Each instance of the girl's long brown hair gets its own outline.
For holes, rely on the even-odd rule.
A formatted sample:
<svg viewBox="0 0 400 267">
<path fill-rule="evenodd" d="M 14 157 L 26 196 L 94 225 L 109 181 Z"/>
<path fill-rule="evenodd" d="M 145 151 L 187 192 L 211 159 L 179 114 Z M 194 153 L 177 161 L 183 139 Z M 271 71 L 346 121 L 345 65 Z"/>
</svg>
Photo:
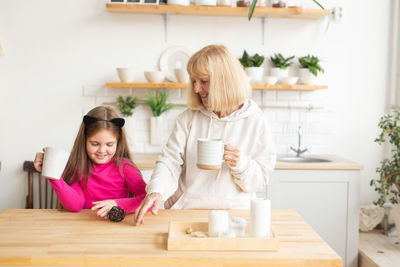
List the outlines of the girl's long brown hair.
<svg viewBox="0 0 400 267">
<path fill-rule="evenodd" d="M 69 158 L 62 178 L 70 185 L 76 182 L 83 174 L 85 183 L 86 184 L 92 168 L 93 164 L 87 154 L 86 147 L 86 139 L 101 130 L 106 129 L 111 131 L 117 139 L 117 146 L 115 155 L 113 159 L 116 163 L 119 169 L 124 159 L 129 160 L 132 165 L 137 169 L 137 168 L 133 163 L 130 154 L 125 132 L 124 127 L 121 128 L 110 122 L 106 121 L 98 121 L 85 125 L 82 121 Z M 103 120 L 108 120 L 120 117 L 117 111 L 115 111 L 112 107 L 104 106 L 99 106 L 87 112 L 87 115 Z"/>
</svg>

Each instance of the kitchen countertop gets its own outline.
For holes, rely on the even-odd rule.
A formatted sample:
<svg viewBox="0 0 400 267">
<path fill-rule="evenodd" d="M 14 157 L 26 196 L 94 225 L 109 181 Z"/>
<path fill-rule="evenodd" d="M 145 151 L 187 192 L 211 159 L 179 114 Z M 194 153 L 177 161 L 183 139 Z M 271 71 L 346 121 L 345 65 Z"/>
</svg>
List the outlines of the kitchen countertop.
<svg viewBox="0 0 400 267">
<path fill-rule="evenodd" d="M 309 157 L 316 157 L 320 158 L 329 159 L 333 162 L 319 163 L 290 163 L 277 161 L 275 168 L 277 170 L 291 170 L 289 169 L 298 170 L 362 170 L 363 166 L 359 164 L 346 159 L 344 159 L 334 155 L 313 155 Z M 159 155 L 160 154 L 132 154 L 133 161 L 137 166 L 139 168 L 155 168 L 155 163 Z"/>
<path fill-rule="evenodd" d="M 13 209 L 0 212 L 0 266 L 141 266 L 278 266 L 337 267 L 341 266 L 341 259 L 335 251 L 293 210 L 272 210 L 271 217 L 271 225 L 280 241 L 279 250 L 275 252 L 257 251 L 167 251 L 168 226 L 170 221 L 191 221 L 206 222 L 209 210 L 159 210 L 158 215 L 152 215 L 149 211 L 145 216 L 145 224 L 137 227 L 133 226 L 133 214 L 128 214 L 122 222 L 117 223 L 102 219 L 90 210 L 83 210 L 77 213 L 65 211 L 45 209 Z M 239 216 L 249 220 L 250 210 L 228 210 L 231 216 Z"/>
</svg>

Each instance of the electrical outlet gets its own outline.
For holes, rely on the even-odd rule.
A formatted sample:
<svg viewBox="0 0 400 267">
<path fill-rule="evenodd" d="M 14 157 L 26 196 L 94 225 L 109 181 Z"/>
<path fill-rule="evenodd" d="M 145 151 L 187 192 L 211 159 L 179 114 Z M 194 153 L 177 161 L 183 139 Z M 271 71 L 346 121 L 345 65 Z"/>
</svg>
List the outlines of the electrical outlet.
<svg viewBox="0 0 400 267">
<path fill-rule="evenodd" d="M 343 15 L 343 8 L 341 7 L 336 7 L 332 8 L 331 12 L 333 20 L 338 21 L 340 21 L 342 19 Z"/>
</svg>

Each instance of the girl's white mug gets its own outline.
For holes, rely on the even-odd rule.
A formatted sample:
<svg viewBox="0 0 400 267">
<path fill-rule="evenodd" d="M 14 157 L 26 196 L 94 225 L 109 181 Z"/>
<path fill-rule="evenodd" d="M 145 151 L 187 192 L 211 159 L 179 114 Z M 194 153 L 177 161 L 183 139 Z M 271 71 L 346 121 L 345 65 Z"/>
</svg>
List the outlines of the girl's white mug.
<svg viewBox="0 0 400 267">
<path fill-rule="evenodd" d="M 224 149 L 224 142 L 220 139 L 214 139 L 198 138 L 197 141 L 197 167 L 201 169 L 209 170 L 213 170 L 220 169 L 223 161 Z"/>
<path fill-rule="evenodd" d="M 66 166 L 70 154 L 68 151 L 61 149 L 50 147 L 46 147 L 45 150 L 43 162 L 42 172 L 42 176 L 49 179 L 58 180 L 60 179 Z"/>
</svg>

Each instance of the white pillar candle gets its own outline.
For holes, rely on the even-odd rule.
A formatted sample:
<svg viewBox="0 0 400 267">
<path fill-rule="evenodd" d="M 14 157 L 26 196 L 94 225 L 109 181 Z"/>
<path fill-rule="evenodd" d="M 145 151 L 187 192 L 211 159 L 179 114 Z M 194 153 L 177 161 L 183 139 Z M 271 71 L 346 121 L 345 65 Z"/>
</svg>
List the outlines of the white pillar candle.
<svg viewBox="0 0 400 267">
<path fill-rule="evenodd" d="M 217 237 L 229 231 L 229 215 L 227 211 L 221 210 L 212 210 L 209 212 L 208 221 L 208 235 L 211 237 Z"/>
<path fill-rule="evenodd" d="M 263 238 L 269 238 L 270 227 L 271 221 L 271 201 L 268 199 L 256 199 L 251 201 L 250 228 L 250 234 L 252 237 Z"/>
</svg>

